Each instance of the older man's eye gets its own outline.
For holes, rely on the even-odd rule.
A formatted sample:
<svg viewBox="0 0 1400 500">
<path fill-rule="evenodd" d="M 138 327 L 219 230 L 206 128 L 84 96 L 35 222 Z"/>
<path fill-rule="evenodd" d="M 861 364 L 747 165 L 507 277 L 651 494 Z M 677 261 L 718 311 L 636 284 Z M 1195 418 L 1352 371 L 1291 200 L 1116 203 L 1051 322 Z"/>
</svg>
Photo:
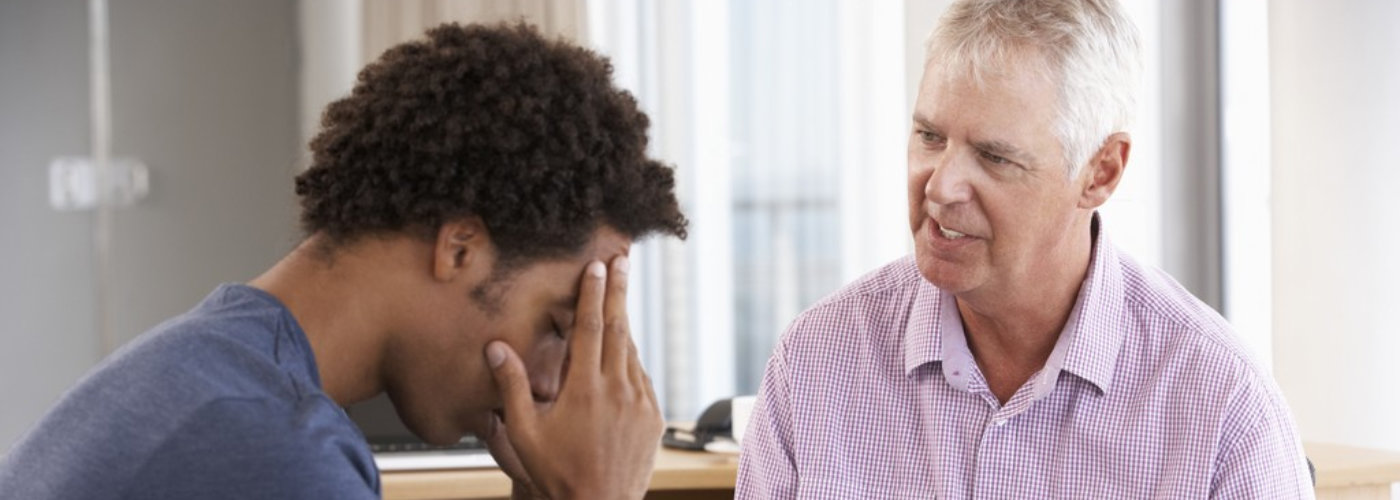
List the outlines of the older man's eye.
<svg viewBox="0 0 1400 500">
<path fill-rule="evenodd" d="M 983 151 L 979 153 L 984 159 L 993 164 L 1000 165 L 1006 165 L 1015 163 L 1004 157 Z"/>
<path fill-rule="evenodd" d="M 934 132 L 923 130 L 919 130 L 917 133 L 921 141 L 930 146 L 940 146 L 944 140 L 942 136 Z"/>
</svg>

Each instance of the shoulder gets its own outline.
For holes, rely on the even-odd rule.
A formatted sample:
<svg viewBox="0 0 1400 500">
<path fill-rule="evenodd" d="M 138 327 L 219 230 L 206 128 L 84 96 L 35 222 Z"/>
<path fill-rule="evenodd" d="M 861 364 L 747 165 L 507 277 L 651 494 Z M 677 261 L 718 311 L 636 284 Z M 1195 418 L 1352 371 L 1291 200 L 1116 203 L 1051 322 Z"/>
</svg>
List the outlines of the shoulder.
<svg viewBox="0 0 1400 500">
<path fill-rule="evenodd" d="M 117 408 L 88 407 L 51 416 L 10 451 L 0 469 L 0 490 L 30 498 L 377 498 L 378 480 L 371 455 L 363 438 L 338 408 L 328 401 L 290 406 L 281 401 L 262 398 L 214 398 L 189 409 L 163 412 L 152 402 L 127 402 L 128 407 L 151 407 L 154 413 L 143 415 Z"/>
<path fill-rule="evenodd" d="M 1122 260 L 1126 330 L 1131 333 L 1124 346 L 1126 354 L 1141 360 L 1154 360 L 1150 369 L 1162 384 L 1172 380 L 1183 386 L 1176 389 L 1211 400 L 1226 411 L 1225 420 L 1237 421 L 1262 411 L 1273 411 L 1285 405 L 1280 391 L 1272 378 L 1238 336 L 1233 327 L 1216 311 L 1198 299 L 1164 271 L 1139 264 L 1124 255 Z"/>
<path fill-rule="evenodd" d="M 196 307 L 153 328 L 113 355 L 94 371 L 89 379 L 108 379 L 107 384 L 126 388 L 127 392 L 158 391 L 167 399 L 184 397 L 192 406 L 213 398 L 234 397 L 256 398 L 269 396 L 291 400 L 316 394 L 315 362 L 303 335 L 288 311 L 264 292 L 240 285 L 225 285 L 218 289 Z"/>
<path fill-rule="evenodd" d="M 823 298 L 801 313 L 794 321 L 788 332 L 788 336 L 804 337 L 816 332 L 833 329 L 843 329 L 889 318 L 891 314 L 907 308 L 918 285 L 923 281 L 911 256 L 906 256 L 872 271 Z"/>
<path fill-rule="evenodd" d="M 1118 257 L 1124 283 L 1124 303 L 1133 311 L 1150 316 L 1152 320 L 1163 326 L 1179 327 L 1199 331 L 1233 336 L 1230 326 L 1220 314 L 1193 295 L 1171 276 L 1161 269 L 1141 264 L 1129 256 L 1120 252 Z"/>
<path fill-rule="evenodd" d="M 39 476 L 34 480 L 65 484 L 63 491 L 106 491 L 126 482 L 161 447 L 181 442 L 177 437 L 194 429 L 218 429 L 216 419 L 246 417 L 246 422 L 270 428 L 280 424 L 273 416 L 294 414 L 320 391 L 295 370 L 277 361 L 279 321 L 268 307 L 233 300 L 217 291 L 195 309 L 159 325 L 109 356 L 77 383 L 8 454 L 7 471 L 27 470 Z M 229 404 L 233 401 L 255 401 L 262 411 L 255 415 L 237 410 L 251 404 Z M 206 451 L 216 454 L 225 442 L 205 440 Z"/>
<path fill-rule="evenodd" d="M 913 256 L 907 255 L 884 265 L 869 272 L 815 303 L 804 315 L 829 308 L 881 306 L 892 294 L 899 294 L 912 291 L 922 280 Z"/>
<path fill-rule="evenodd" d="M 1195 356 L 1199 361 L 1219 364 L 1222 369 L 1254 373 L 1259 371 L 1258 364 L 1248 349 L 1241 341 L 1232 326 L 1216 311 L 1193 295 L 1172 277 L 1162 270 L 1142 265 L 1125 255 L 1120 255 L 1124 290 L 1123 302 L 1129 331 L 1136 332 L 1145 342 L 1171 354 Z"/>
<path fill-rule="evenodd" d="M 797 316 L 779 340 L 775 357 L 788 364 L 808 362 L 814 366 L 829 360 L 851 363 L 876 351 L 882 352 L 902 348 L 903 335 L 911 304 L 923 281 L 911 256 L 906 256 L 872 271 L 823 298 Z M 837 368 L 827 364 L 827 374 Z"/>
<path fill-rule="evenodd" d="M 173 498 L 196 497 L 207 491 L 239 491 L 238 497 L 340 497 L 354 493 L 375 494 L 378 489 L 378 475 L 364 438 L 338 407 L 327 398 L 310 398 L 290 408 L 283 401 L 260 398 L 221 398 L 207 402 L 190 414 L 166 436 L 133 478 L 133 484 L 162 484 L 162 496 Z"/>
<path fill-rule="evenodd" d="M 357 456 L 369 450 L 364 438 L 342 409 L 326 396 L 304 400 L 290 407 L 281 400 L 262 398 L 222 398 L 208 402 L 189 415 L 164 441 L 161 450 L 177 456 L 185 452 L 200 453 L 199 449 L 211 445 L 233 452 L 223 455 L 235 460 L 239 459 L 237 452 L 246 452 L 273 462 L 315 457 L 321 459 Z"/>
<path fill-rule="evenodd" d="M 90 386 L 100 387 L 128 398 L 140 399 L 157 398 L 165 402 L 195 406 L 208 399 L 224 397 L 259 397 L 271 394 L 292 399 L 296 395 L 289 378 L 272 353 L 275 332 L 255 324 L 204 317 L 181 316 L 167 322 L 140 337 L 99 365 L 74 391 Z"/>
</svg>

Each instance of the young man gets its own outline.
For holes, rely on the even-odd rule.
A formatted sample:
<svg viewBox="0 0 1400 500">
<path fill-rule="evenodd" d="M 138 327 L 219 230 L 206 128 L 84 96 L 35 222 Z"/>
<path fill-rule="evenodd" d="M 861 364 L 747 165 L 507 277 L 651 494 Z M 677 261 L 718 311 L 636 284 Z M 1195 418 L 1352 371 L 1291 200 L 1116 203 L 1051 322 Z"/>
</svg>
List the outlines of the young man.
<svg viewBox="0 0 1400 500">
<path fill-rule="evenodd" d="M 192 310 L 153 329 L 103 362 L 62 399 L 0 464 L 0 498 L 373 498 L 379 495 L 379 477 L 364 439 L 341 408 L 387 391 L 404 423 L 426 441 L 445 445 L 470 432 L 482 438 L 516 485 L 516 495 L 556 498 L 642 498 L 662 427 L 654 395 L 630 341 L 625 306 L 628 245 L 653 231 L 684 237 L 686 221 L 677 207 L 672 170 L 645 156 L 647 119 L 631 96 L 611 85 L 609 63 L 590 51 L 542 37 L 529 26 L 447 26 L 431 30 L 426 40 L 399 45 L 363 70 L 351 95 L 327 107 L 311 167 L 295 180 L 307 239 L 274 267 L 247 284 L 224 284 Z"/>
<path fill-rule="evenodd" d="M 887 265 L 822 301 L 796 319 L 772 355 L 744 444 L 737 495 L 744 499 L 823 498 L 1311 498 L 1312 491 L 1297 431 L 1279 388 L 1250 358 L 1225 321 L 1160 271 L 1139 265 L 1114 247 L 1096 210 L 1110 198 L 1127 165 L 1131 140 L 1125 131 L 1134 108 L 1133 88 L 1139 67 L 1136 30 L 1115 0 L 960 0 L 951 6 L 930 38 L 908 141 L 909 220 L 915 255 Z"/>
</svg>

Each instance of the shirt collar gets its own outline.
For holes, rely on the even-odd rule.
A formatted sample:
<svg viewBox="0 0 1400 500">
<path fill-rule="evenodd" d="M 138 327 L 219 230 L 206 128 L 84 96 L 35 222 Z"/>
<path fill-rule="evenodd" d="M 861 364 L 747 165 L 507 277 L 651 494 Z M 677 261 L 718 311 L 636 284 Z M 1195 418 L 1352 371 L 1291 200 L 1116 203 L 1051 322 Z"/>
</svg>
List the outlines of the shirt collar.
<svg viewBox="0 0 1400 500">
<path fill-rule="evenodd" d="M 1045 367 L 1037 376 L 1037 398 L 1050 393 L 1062 369 L 1091 383 L 1103 394 L 1110 389 L 1114 370 L 1123 339 L 1122 318 L 1124 288 L 1120 262 L 1116 251 L 1101 227 L 1099 215 L 1095 212 L 1091 225 L 1095 234 L 1089 268 L 1070 315 Z M 968 351 L 960 318 L 952 295 L 935 287 L 924 279 L 919 279 L 906 327 L 905 372 L 909 376 L 922 365 L 934 362 L 948 363 Z M 949 381 L 966 389 L 966 367 L 959 367 L 959 380 L 949 376 Z M 945 377 L 951 375 L 954 368 L 944 366 Z"/>
<path fill-rule="evenodd" d="M 1123 320 L 1125 290 L 1120 257 L 1103 229 L 1099 215 L 1095 212 L 1092 225 L 1096 231 L 1090 265 L 1076 304 L 1062 332 L 1062 337 L 1067 335 L 1072 339 L 1063 362 L 1063 369 L 1093 384 L 1104 394 L 1110 390 L 1114 371 L 1125 334 L 1122 324 Z"/>
<path fill-rule="evenodd" d="M 914 299 L 911 304 L 905 335 L 905 375 L 912 375 L 913 371 L 925 364 L 942 360 L 942 347 L 939 333 L 942 310 L 940 306 L 943 293 L 921 276 L 916 286 Z"/>
</svg>

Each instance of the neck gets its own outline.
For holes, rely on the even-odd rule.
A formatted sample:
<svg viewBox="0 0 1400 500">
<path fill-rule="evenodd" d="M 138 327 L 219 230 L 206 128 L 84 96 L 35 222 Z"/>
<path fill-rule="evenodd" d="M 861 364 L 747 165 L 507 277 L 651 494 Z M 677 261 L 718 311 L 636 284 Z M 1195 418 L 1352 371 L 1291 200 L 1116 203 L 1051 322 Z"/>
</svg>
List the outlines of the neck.
<svg viewBox="0 0 1400 500">
<path fill-rule="evenodd" d="M 1038 265 L 999 290 L 981 290 L 957 296 L 957 303 L 970 349 L 989 380 L 998 379 L 1009 385 L 1012 392 L 1043 366 L 1051 353 L 1068 318 L 1088 270 L 1092 252 L 1093 237 L 1090 233 L 1090 218 L 1086 217 L 1070 232 L 1071 236 L 1046 258 L 1037 260 Z"/>
<path fill-rule="evenodd" d="M 319 250 L 322 236 L 312 236 L 266 272 L 247 284 L 274 295 L 288 308 L 306 335 L 311 346 L 324 392 L 343 407 L 373 397 L 383 390 L 383 369 L 387 319 L 382 311 L 388 311 L 378 293 L 382 286 L 374 284 L 374 266 L 367 266 L 367 259 L 355 249 L 338 250 L 330 259 Z"/>
</svg>

